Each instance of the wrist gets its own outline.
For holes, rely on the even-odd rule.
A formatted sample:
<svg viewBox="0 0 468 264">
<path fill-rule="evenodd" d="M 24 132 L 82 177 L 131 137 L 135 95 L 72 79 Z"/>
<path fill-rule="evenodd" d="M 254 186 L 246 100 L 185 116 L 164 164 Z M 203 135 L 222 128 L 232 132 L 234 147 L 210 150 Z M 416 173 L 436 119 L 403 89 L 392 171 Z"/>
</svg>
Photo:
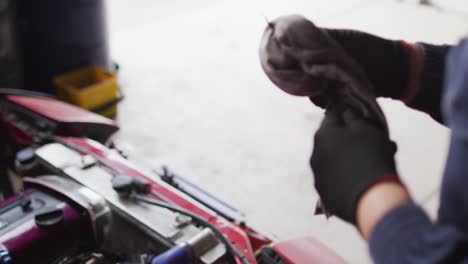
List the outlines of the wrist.
<svg viewBox="0 0 468 264">
<path fill-rule="evenodd" d="M 406 86 L 404 91 L 401 96 L 401 101 L 408 105 L 418 94 L 420 92 L 421 86 L 423 67 L 423 62 L 424 52 L 422 46 L 416 43 L 407 43 L 402 41 L 408 51 L 408 76 Z"/>
<path fill-rule="evenodd" d="M 420 43 L 415 44 L 419 46 L 422 54 L 420 59 L 421 67 L 421 72 L 419 78 L 420 87 L 413 97 L 406 100 L 404 104 L 414 109 L 422 111 L 428 114 L 436 120 L 441 122 L 442 118 L 440 110 L 441 97 L 445 72 L 445 64 L 446 66 L 445 58 L 451 47 L 447 45 L 434 45 L 420 42 Z"/>
<path fill-rule="evenodd" d="M 365 239 L 369 238 L 375 226 L 385 215 L 387 213 L 393 209 L 409 201 L 410 197 L 405 187 L 398 181 L 380 181 L 369 188 L 360 198 L 357 205 L 356 218 L 358 228 Z"/>
</svg>

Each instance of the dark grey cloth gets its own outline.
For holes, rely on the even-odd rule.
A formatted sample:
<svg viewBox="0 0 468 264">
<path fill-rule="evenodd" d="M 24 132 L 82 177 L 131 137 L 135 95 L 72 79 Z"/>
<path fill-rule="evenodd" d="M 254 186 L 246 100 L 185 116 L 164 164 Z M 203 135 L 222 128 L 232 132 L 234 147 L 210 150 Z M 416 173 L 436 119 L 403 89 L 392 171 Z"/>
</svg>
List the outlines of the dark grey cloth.
<svg viewBox="0 0 468 264">
<path fill-rule="evenodd" d="M 346 54 L 345 50 L 324 31 L 305 18 L 299 15 L 282 16 L 269 23 L 262 37 L 259 53 L 262 67 L 269 79 L 281 89 L 290 94 L 300 96 L 316 96 L 320 94 L 325 94 L 331 103 L 347 101 L 345 102 L 364 116 L 375 121 L 386 128 L 385 118 L 375 99 L 374 89 L 366 74 L 359 64 Z"/>
</svg>

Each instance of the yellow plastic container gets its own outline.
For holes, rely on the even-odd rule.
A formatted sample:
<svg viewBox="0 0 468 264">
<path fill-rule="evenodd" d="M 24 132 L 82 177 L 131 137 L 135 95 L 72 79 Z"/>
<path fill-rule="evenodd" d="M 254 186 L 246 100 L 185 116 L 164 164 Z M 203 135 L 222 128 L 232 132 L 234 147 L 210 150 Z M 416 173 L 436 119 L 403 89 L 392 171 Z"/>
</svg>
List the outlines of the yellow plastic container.
<svg viewBox="0 0 468 264">
<path fill-rule="evenodd" d="M 56 87 L 57 96 L 64 101 L 76 105 L 85 109 L 97 112 L 102 115 L 113 119 L 117 113 L 117 103 L 119 100 L 120 95 L 116 76 L 113 74 L 103 69 L 102 67 L 95 65 L 80 69 L 58 76 L 53 80 Z"/>
</svg>

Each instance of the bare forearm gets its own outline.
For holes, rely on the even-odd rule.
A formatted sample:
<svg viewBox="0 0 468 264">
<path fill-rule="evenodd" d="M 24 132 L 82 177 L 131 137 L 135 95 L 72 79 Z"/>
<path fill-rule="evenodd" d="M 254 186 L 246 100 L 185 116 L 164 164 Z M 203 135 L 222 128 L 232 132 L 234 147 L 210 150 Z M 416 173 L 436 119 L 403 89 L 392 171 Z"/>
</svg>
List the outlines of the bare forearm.
<svg viewBox="0 0 468 264">
<path fill-rule="evenodd" d="M 392 182 L 384 182 L 374 186 L 364 194 L 358 203 L 357 212 L 357 224 L 364 238 L 369 241 L 371 255 L 375 263 L 403 263 L 401 264 L 418 262 L 425 263 L 467 263 L 468 255 L 464 249 L 468 246 L 468 240 L 464 233 L 452 225 L 442 225 L 432 223 L 425 212 L 421 208 L 410 201 L 410 197 L 406 189 L 401 184 Z"/>
<path fill-rule="evenodd" d="M 358 203 L 357 210 L 357 219 L 358 227 L 361 233 L 366 240 L 369 238 L 376 224 L 381 220 L 384 215 L 393 209 L 409 201 L 410 197 L 406 189 L 401 184 L 392 182 L 385 182 L 376 185 L 364 193 Z"/>
</svg>

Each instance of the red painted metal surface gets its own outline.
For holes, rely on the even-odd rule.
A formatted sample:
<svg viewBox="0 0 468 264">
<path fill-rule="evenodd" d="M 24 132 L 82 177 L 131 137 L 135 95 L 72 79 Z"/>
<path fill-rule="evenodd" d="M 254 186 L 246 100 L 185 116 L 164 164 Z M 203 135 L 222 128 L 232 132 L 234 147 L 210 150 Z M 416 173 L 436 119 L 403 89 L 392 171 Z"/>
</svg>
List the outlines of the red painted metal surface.
<svg viewBox="0 0 468 264">
<path fill-rule="evenodd" d="M 66 103 L 54 99 L 41 97 L 19 96 L 9 95 L 2 99 L 2 104 L 3 118 L 5 122 L 22 129 L 27 135 L 32 134 L 37 137 L 41 132 L 50 133 L 54 135 L 59 135 L 79 137 L 88 137 L 103 143 L 108 141 L 109 139 L 119 128 L 115 121 Z"/>
<path fill-rule="evenodd" d="M 16 145 L 22 146 L 26 146 L 30 145 L 34 143 L 34 140 L 29 136 L 24 133 L 19 129 L 14 126 L 10 123 L 6 121 L 3 118 L 1 119 L 4 124 L 7 131 L 6 132 L 10 134 L 8 136 L 12 138 L 12 143 L 16 143 Z"/>
<path fill-rule="evenodd" d="M 236 225 L 242 229 L 248 237 L 254 252 L 258 251 L 260 248 L 273 242 L 272 241 L 267 237 L 261 234 L 249 227 L 245 225 L 239 224 L 241 223 L 236 223 Z"/>
<path fill-rule="evenodd" d="M 315 264 L 344 264 L 346 263 L 344 259 L 337 255 L 330 249 L 317 240 L 309 237 L 302 238 L 284 241 L 278 243 L 273 246 L 273 250 L 277 253 L 286 264 L 306 263 Z"/>
<path fill-rule="evenodd" d="M 203 218 L 211 223 L 216 227 L 236 246 L 239 251 L 243 253 L 250 263 L 255 264 L 255 251 L 262 246 L 271 243 L 269 239 L 260 235 L 253 230 L 247 227 L 242 227 L 238 224 L 229 222 L 212 211 L 183 193 L 173 188 L 173 187 L 146 174 L 137 168 L 125 159 L 97 143 L 88 139 L 68 137 L 59 137 L 60 141 L 85 151 L 93 154 L 103 162 L 119 172 L 138 178 L 143 178 L 151 183 L 152 190 L 156 192 L 167 200 Z M 237 259 L 237 263 L 241 263 L 240 260 Z"/>
<path fill-rule="evenodd" d="M 15 103 L 36 113 L 55 121 L 62 122 L 99 123 L 117 127 L 116 123 L 112 120 L 91 112 L 84 110 L 80 108 L 54 99 L 42 97 L 18 96 L 10 95 L 6 97 L 10 101 Z"/>
</svg>

